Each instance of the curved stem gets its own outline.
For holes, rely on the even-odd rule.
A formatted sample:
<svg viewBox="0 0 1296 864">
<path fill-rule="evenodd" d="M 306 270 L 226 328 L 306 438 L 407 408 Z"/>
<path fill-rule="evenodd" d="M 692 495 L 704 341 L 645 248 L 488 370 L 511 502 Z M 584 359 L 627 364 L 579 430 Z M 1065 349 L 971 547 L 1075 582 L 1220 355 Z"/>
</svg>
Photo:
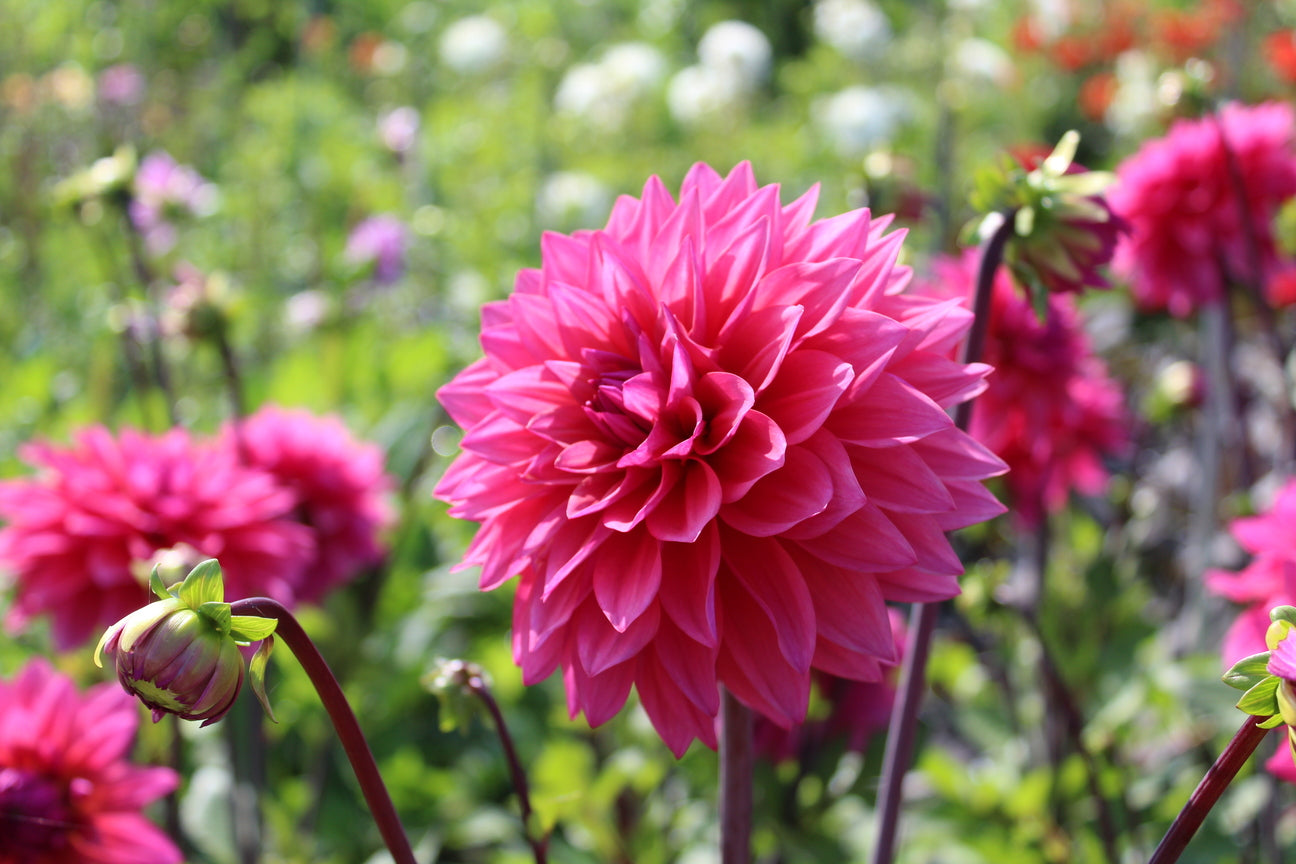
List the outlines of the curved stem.
<svg viewBox="0 0 1296 864">
<path fill-rule="evenodd" d="M 874 849 L 873 864 L 889 864 L 893 860 L 904 776 L 911 764 L 918 710 L 926 684 L 925 669 L 939 608 L 938 604 L 920 603 L 912 607 L 905 653 L 902 664 L 899 697 L 893 708 L 888 729 L 879 793 L 877 844 Z M 1014 230 L 1015 210 L 1003 213 L 1003 220 L 984 245 L 979 265 L 973 308 L 973 321 L 963 348 L 962 363 L 977 363 L 982 355 L 988 330 L 994 282 L 1007 244 Z M 956 426 L 965 432 L 969 427 L 974 403 L 968 400 L 955 407 L 953 417 Z"/>
<path fill-rule="evenodd" d="M 721 858 L 722 864 L 747 864 L 751 861 L 750 842 L 753 806 L 753 719 L 751 711 L 726 689 L 722 689 L 722 721 L 720 747 L 720 782 Z"/>
<path fill-rule="evenodd" d="M 1170 864 L 1176 862 L 1216 802 L 1268 732 L 1258 726 L 1265 718 L 1249 716 L 1196 788 L 1149 860 L 1148 864 Z"/>
<path fill-rule="evenodd" d="M 509 769 L 510 775 L 519 803 L 525 836 L 532 849 L 535 864 L 547 864 L 547 837 L 535 837 L 532 833 L 532 811 L 527 780 L 503 714 L 481 675 L 475 674 L 466 679 L 466 687 L 481 700 L 489 712 L 496 727 Z"/>
<path fill-rule="evenodd" d="M 416 860 L 393 803 L 383 782 L 372 753 L 355 716 L 328 664 L 300 625 L 288 610 L 278 602 L 267 598 L 249 598 L 231 603 L 231 612 L 235 615 L 253 615 L 278 621 L 275 633 L 285 641 L 310 679 L 326 710 L 358 780 L 363 794 L 381 834 L 396 864 L 416 864 Z"/>
</svg>

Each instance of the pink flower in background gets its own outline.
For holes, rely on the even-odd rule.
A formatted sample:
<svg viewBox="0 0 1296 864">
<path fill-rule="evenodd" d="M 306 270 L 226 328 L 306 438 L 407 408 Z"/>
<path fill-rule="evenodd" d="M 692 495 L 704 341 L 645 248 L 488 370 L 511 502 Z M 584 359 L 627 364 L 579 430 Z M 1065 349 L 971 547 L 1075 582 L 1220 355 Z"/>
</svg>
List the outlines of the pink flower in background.
<svg viewBox="0 0 1296 864">
<path fill-rule="evenodd" d="M 42 659 L 34 659 L 11 681 L 0 680 L 0 861 L 16 864 L 172 864 L 183 859 L 177 847 L 140 812 L 144 807 L 176 788 L 178 778 L 170 768 L 134 766 L 126 759 L 138 726 L 139 713 L 133 698 L 113 683 L 94 686 L 83 694 Z"/>
<path fill-rule="evenodd" d="M 1093 354 L 1072 297 L 1049 295 L 1046 321 L 1040 321 L 1028 299 L 1017 289 L 1005 269 L 996 275 L 983 360 L 995 368 L 974 409 L 970 432 L 1010 466 L 1005 480 L 1014 515 L 1027 525 L 1037 525 L 1045 513 L 1063 508 L 1072 489 L 1084 494 L 1102 494 L 1109 478 L 1102 460 L 1129 451 L 1129 420 L 1120 386 L 1108 376 L 1104 362 Z M 937 258 L 932 264 L 932 277 L 916 290 L 938 297 L 972 298 L 979 256 L 973 249 L 958 257 Z"/>
<path fill-rule="evenodd" d="M 896 694 L 896 680 L 903 655 L 906 633 L 903 616 L 892 607 L 888 612 L 894 644 L 895 664 L 884 669 L 884 678 L 878 681 L 856 681 L 822 673 L 814 675 L 814 682 L 821 698 L 827 705 L 826 714 L 822 719 L 812 720 L 785 729 L 761 717 L 756 718 L 754 730 L 754 744 L 756 751 L 772 761 L 804 759 L 817 749 L 833 742 L 843 742 L 848 751 L 863 752 L 875 734 L 886 732 Z"/>
<path fill-rule="evenodd" d="M 372 265 L 374 281 L 384 286 L 399 281 L 405 270 L 405 250 L 407 242 L 407 229 L 402 221 L 391 215 L 378 215 L 363 220 L 354 227 L 348 237 L 344 255 L 347 261 L 354 265 Z"/>
<path fill-rule="evenodd" d="M 178 164 L 169 154 L 159 151 L 146 155 L 136 171 L 129 211 L 132 224 L 142 234 L 146 247 L 151 254 L 161 255 L 171 250 L 176 242 L 176 230 L 171 218 L 177 213 L 196 216 L 208 215 L 215 209 L 217 196 L 216 186 L 204 179 L 190 166 Z"/>
<path fill-rule="evenodd" d="M 1276 266 L 1272 221 L 1281 205 L 1296 194 L 1296 131 L 1291 107 L 1278 102 L 1253 106 L 1226 104 L 1217 117 L 1177 121 L 1164 138 L 1150 141 L 1118 167 L 1118 180 L 1107 196 L 1113 210 L 1129 222 L 1133 230 L 1118 246 L 1114 263 L 1117 272 L 1130 281 L 1136 302 L 1147 311 L 1167 310 L 1178 318 L 1190 315 L 1202 305 L 1221 301 L 1228 279 L 1257 278 L 1263 284 Z M 1248 218 L 1255 231 L 1262 274 L 1252 274 L 1246 227 Z M 1247 193 L 1240 202 L 1232 172 L 1235 168 Z M 1221 133 L 1227 136 L 1227 150 Z"/>
<path fill-rule="evenodd" d="M 196 443 L 181 429 L 156 437 L 125 429 L 117 437 L 100 426 L 82 430 L 70 447 L 28 443 L 20 452 L 24 460 L 41 470 L 35 477 L 0 482 L 0 517 L 9 523 L 0 532 L 0 564 L 16 578 L 16 598 L 6 623 L 21 629 L 34 615 L 49 614 L 56 644 L 63 649 L 77 646 L 150 600 L 145 563 L 159 551 L 185 544 L 222 562 L 229 600 L 262 594 L 289 604 L 295 601 L 304 566 L 315 554 L 312 531 L 290 519 L 298 498 L 267 473 L 242 467 L 228 448 Z"/>
<path fill-rule="evenodd" d="M 895 263 L 901 237 L 863 210 L 811 223 L 816 189 L 784 206 L 777 186 L 758 187 L 747 163 L 723 178 L 703 164 L 687 173 L 677 202 L 654 176 L 639 198 L 621 197 L 603 230 L 543 236 L 541 269 L 520 272 L 511 298 L 484 306 L 481 343 L 486 354 L 438 393 L 451 416 L 466 430 L 461 453 L 436 488 L 453 515 L 482 523 L 462 565 L 480 567 L 483 590 L 518 576 L 512 649 L 528 684 L 562 668 L 570 710 L 597 726 L 620 711 L 632 686 L 666 745 L 681 755 L 695 737 L 714 747 L 720 684 L 761 715 L 787 727 L 805 716 L 812 669 L 859 681 L 878 681 L 896 654 L 885 601 L 940 600 L 956 594 L 962 568 L 944 533 L 1003 512 L 979 481 L 1004 470 L 998 459 L 953 426 L 944 409 L 979 392 L 986 367 L 955 364 L 947 354 L 971 320 L 958 304 L 898 295 L 909 275 Z"/>
<path fill-rule="evenodd" d="M 384 554 L 377 535 L 393 518 L 384 496 L 393 486 L 384 470 L 384 456 L 378 446 L 356 440 L 336 416 L 318 417 L 306 411 L 265 406 L 235 427 L 227 426 L 221 435 L 226 445 L 241 454 L 247 464 L 272 476 L 280 484 L 293 492 L 298 502 L 292 514 L 309 528 L 315 539 L 315 552 L 294 588 L 294 597 L 301 602 L 316 602 L 332 589 L 355 578 L 365 568 L 380 563 Z"/>
<path fill-rule="evenodd" d="M 137 105 L 142 101 L 146 87 L 146 79 L 144 73 L 135 65 L 128 63 L 119 63 L 106 68 L 99 75 L 97 81 L 98 98 L 106 105 L 126 107 Z"/>
</svg>

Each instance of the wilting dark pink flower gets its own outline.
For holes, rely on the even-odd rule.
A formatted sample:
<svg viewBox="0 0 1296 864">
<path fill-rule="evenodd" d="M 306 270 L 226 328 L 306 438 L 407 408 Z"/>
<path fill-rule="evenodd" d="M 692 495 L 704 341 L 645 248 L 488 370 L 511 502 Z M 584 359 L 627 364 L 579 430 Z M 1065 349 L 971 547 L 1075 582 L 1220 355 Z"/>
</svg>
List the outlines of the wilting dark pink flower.
<svg viewBox="0 0 1296 864">
<path fill-rule="evenodd" d="M 1216 116 L 1176 122 L 1164 138 L 1151 140 L 1118 167 L 1118 181 L 1107 196 L 1113 210 L 1129 222 L 1132 230 L 1116 249 L 1115 270 L 1129 280 L 1137 303 L 1146 310 L 1166 310 L 1180 318 L 1191 314 L 1202 305 L 1221 301 L 1229 279 L 1251 279 L 1262 285 L 1276 265 L 1272 221 L 1281 204 L 1296 195 L 1296 131 L 1291 107 L 1277 102 L 1251 106 L 1228 104 Z M 1253 273 L 1247 228 L 1248 220 L 1254 231 L 1261 273 Z M 1234 171 L 1246 194 L 1239 196 Z"/>
<path fill-rule="evenodd" d="M 1013 514 L 1027 525 L 1037 524 L 1047 512 L 1064 507 L 1072 490 L 1087 494 L 1103 493 L 1109 478 L 1103 458 L 1122 454 L 1130 448 L 1129 420 L 1120 388 L 1108 375 L 1104 362 L 1093 353 L 1071 296 L 1049 295 L 1045 320 L 1041 321 L 1029 301 L 1014 285 L 1005 269 L 996 274 L 983 360 L 995 368 L 972 413 L 971 433 L 1010 466 L 1005 481 Z M 917 291 L 939 297 L 972 298 L 979 258 L 975 250 L 968 250 L 960 257 L 942 257 L 933 262 L 931 279 L 922 283 Z"/>
<path fill-rule="evenodd" d="M 315 552 L 294 589 L 297 601 L 316 602 L 329 591 L 355 578 L 364 568 L 380 563 L 384 553 L 377 536 L 391 522 L 392 514 L 384 497 L 393 486 L 384 469 L 383 452 L 375 445 L 356 440 L 337 416 L 318 417 L 306 411 L 264 406 L 236 427 L 228 426 L 222 431 L 225 444 L 240 453 L 247 465 L 267 473 L 296 496 L 297 503 L 292 515 L 310 529 L 315 539 Z"/>
<path fill-rule="evenodd" d="M 812 751 L 832 742 L 843 742 L 847 749 L 858 752 L 864 751 L 875 734 L 886 731 L 896 694 L 896 680 L 907 634 L 903 617 L 895 608 L 888 609 L 896 657 L 895 664 L 884 669 L 883 679 L 878 681 L 855 681 L 820 672 L 814 675 L 814 683 L 826 708 L 826 713 L 822 718 L 783 728 L 761 717 L 756 718 L 754 730 L 754 744 L 756 751 L 772 761 L 802 759 L 811 755 Z"/>
<path fill-rule="evenodd" d="M 36 477 L 0 482 L 0 517 L 9 523 L 0 533 L 0 564 L 16 576 L 16 600 L 6 623 L 19 628 L 37 614 L 51 616 L 55 641 L 62 649 L 76 646 L 149 601 L 147 562 L 159 551 L 185 544 L 223 563 L 230 599 L 265 595 L 289 604 L 295 601 L 303 567 L 315 556 L 312 531 L 290 518 L 298 498 L 264 471 L 242 467 L 229 448 L 194 442 L 183 429 L 156 436 L 126 430 L 116 436 L 100 426 L 82 430 L 69 448 L 42 443 L 26 445 L 20 452 L 25 461 L 41 470 Z"/>
<path fill-rule="evenodd" d="M 15 864 L 172 864 L 183 859 L 175 845 L 141 813 L 142 809 L 176 787 L 178 778 L 169 768 L 134 766 L 127 758 L 140 719 L 134 700 L 114 684 L 97 685 L 83 694 L 42 659 L 34 659 L 11 681 L 0 680 L 0 861 Z"/>
<path fill-rule="evenodd" d="M 812 668 L 854 680 L 878 680 L 896 655 L 884 601 L 938 600 L 955 594 L 962 567 L 943 533 L 1003 511 L 979 481 L 1004 469 L 998 459 L 953 426 L 944 409 L 979 392 L 986 367 L 955 364 L 947 356 L 971 318 L 957 303 L 898 296 L 909 274 L 895 263 L 901 237 L 863 210 L 811 223 L 817 189 L 783 206 L 777 186 L 759 187 L 745 163 L 724 178 L 703 164 L 687 173 L 677 202 L 654 176 L 639 198 L 621 197 L 603 230 L 543 236 L 541 269 L 520 272 L 511 298 L 484 306 L 481 342 L 486 354 L 438 393 L 451 416 L 466 429 L 462 451 L 436 488 L 455 516 L 482 523 L 463 564 L 481 567 L 484 590 L 518 576 L 512 649 L 528 684 L 562 668 L 571 711 L 598 725 L 618 713 L 632 686 L 666 744 L 678 755 L 696 738 L 714 747 L 720 683 L 752 709 L 785 727 L 805 718 Z"/>
<path fill-rule="evenodd" d="M 170 218 L 178 213 L 199 216 L 208 214 L 215 208 L 217 192 L 215 186 L 201 177 L 192 167 L 179 164 L 167 153 L 159 151 L 146 155 L 136 171 L 129 211 L 132 224 L 142 235 L 149 252 L 155 255 L 166 254 L 176 243 L 176 230 Z"/>
<path fill-rule="evenodd" d="M 402 221 L 391 215 L 378 215 L 362 220 L 352 230 L 348 238 L 344 254 L 347 261 L 355 265 L 372 265 L 374 280 L 380 284 L 392 284 L 401 278 L 405 268 L 405 250 L 407 239 L 407 229 Z"/>
</svg>

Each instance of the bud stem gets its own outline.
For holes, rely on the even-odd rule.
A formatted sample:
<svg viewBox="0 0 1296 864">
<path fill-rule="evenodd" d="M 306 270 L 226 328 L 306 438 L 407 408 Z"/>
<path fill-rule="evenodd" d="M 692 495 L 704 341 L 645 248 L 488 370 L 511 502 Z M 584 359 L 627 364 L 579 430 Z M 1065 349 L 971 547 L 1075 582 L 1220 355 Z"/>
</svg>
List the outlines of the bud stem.
<svg viewBox="0 0 1296 864">
<path fill-rule="evenodd" d="M 372 753 L 357 720 L 329 666 L 300 625 L 287 609 L 276 601 L 266 598 L 251 598 L 233 602 L 230 609 L 234 615 L 251 615 L 277 620 L 275 635 L 286 643 L 312 682 L 327 712 L 361 787 L 363 794 L 381 834 L 396 864 L 416 864 L 416 860 L 393 803 L 383 782 Z"/>
<path fill-rule="evenodd" d="M 1150 858 L 1148 864 L 1172 864 L 1176 862 L 1218 799 L 1269 731 L 1259 726 L 1267 717 L 1249 716 L 1200 782 Z"/>
<path fill-rule="evenodd" d="M 906 648 L 901 670 L 899 696 L 892 709 L 886 742 L 879 792 L 877 843 L 874 850 L 873 864 L 889 864 L 893 860 L 904 778 L 912 759 L 918 709 L 925 689 L 925 668 L 939 607 L 937 603 L 916 603 L 911 609 Z M 974 363 L 980 360 L 988 330 L 994 281 L 1015 226 L 1015 211 L 1008 211 L 982 248 L 973 306 L 973 321 L 963 347 L 962 363 Z M 965 432 L 969 427 L 974 403 L 970 399 L 956 406 L 953 413 L 955 425 Z"/>
</svg>

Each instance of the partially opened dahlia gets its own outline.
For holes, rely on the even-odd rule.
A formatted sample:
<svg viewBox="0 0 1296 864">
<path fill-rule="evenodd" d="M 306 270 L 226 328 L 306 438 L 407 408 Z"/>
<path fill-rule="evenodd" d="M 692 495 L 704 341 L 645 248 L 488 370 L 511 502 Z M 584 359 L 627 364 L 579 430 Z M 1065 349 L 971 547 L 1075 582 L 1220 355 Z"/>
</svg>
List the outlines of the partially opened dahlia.
<svg viewBox="0 0 1296 864">
<path fill-rule="evenodd" d="M 759 713 L 785 726 L 804 719 L 812 668 L 854 680 L 877 680 L 896 654 L 884 601 L 936 601 L 954 595 L 962 568 L 944 533 L 1002 512 L 980 481 L 1003 470 L 1002 462 L 953 425 L 944 409 L 979 393 L 987 367 L 958 365 L 946 357 L 971 320 L 958 303 L 899 296 L 909 272 L 895 264 L 901 236 L 863 210 L 811 223 L 816 189 L 784 206 L 777 186 L 758 187 L 748 164 L 724 178 L 703 164 L 687 173 L 677 202 L 655 176 L 639 198 L 621 197 L 603 230 L 543 236 L 541 269 L 520 272 L 511 298 L 483 308 L 483 356 L 438 393 L 442 403 L 466 431 L 461 452 L 435 490 L 456 516 L 482 523 L 463 564 L 481 567 L 481 587 L 491 590 L 517 575 L 512 649 L 528 684 L 562 668 L 570 710 L 597 726 L 619 712 L 632 687 L 667 746 L 681 755 L 695 737 L 714 747 L 720 684 Z"/>
</svg>

